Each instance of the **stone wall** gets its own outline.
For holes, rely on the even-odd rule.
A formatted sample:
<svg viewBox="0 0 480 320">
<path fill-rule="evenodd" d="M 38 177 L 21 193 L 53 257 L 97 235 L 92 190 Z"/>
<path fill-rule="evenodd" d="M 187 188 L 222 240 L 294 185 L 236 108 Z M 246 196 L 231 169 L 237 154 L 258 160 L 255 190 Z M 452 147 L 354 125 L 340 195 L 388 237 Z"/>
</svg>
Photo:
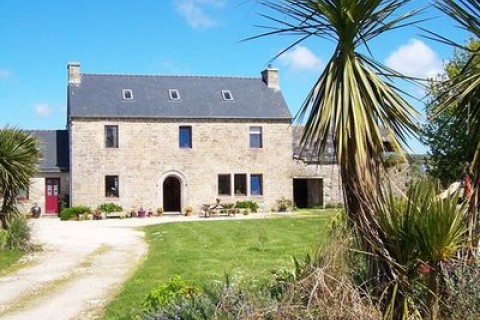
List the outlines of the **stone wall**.
<svg viewBox="0 0 480 320">
<path fill-rule="evenodd" d="M 343 202 L 343 194 L 341 188 L 341 181 L 339 167 L 335 164 L 322 164 L 310 163 L 299 160 L 293 160 L 290 174 L 292 178 L 317 179 L 323 179 L 323 198 L 324 204 L 331 203 L 339 203 Z"/>
<path fill-rule="evenodd" d="M 273 207 L 277 199 L 281 197 L 292 198 L 291 163 L 292 155 L 291 128 L 288 121 L 269 121 L 205 120 L 197 119 L 185 120 L 125 119 L 73 119 L 70 125 L 71 157 L 71 205 L 88 205 L 93 207 L 105 202 L 116 202 L 128 210 L 141 207 L 150 208 L 162 207 L 163 199 L 163 181 L 171 175 L 181 180 L 182 196 L 182 209 L 191 205 L 196 212 L 204 203 L 213 203 L 218 195 L 218 174 L 263 174 L 263 196 L 233 196 L 220 197 L 224 203 L 247 199 L 255 200 L 265 207 Z M 105 148 L 104 125 L 117 125 L 119 133 L 119 148 Z M 105 175 L 119 175 L 119 198 L 105 197 Z M 262 126 L 263 148 L 255 149 L 249 147 L 249 130 L 250 126 Z M 179 148 L 179 126 L 192 126 L 192 146 L 190 150 Z"/>
<path fill-rule="evenodd" d="M 30 186 L 28 193 L 28 199 L 19 201 L 18 206 L 21 213 L 29 213 L 31 207 L 36 203 L 40 206 L 42 210 L 42 214 L 45 214 L 46 210 L 45 205 L 46 198 L 45 189 L 46 188 L 45 181 L 46 178 L 60 178 L 60 197 L 69 194 L 69 188 L 68 173 L 62 172 L 60 173 L 38 173 L 35 177 L 31 179 Z"/>
</svg>

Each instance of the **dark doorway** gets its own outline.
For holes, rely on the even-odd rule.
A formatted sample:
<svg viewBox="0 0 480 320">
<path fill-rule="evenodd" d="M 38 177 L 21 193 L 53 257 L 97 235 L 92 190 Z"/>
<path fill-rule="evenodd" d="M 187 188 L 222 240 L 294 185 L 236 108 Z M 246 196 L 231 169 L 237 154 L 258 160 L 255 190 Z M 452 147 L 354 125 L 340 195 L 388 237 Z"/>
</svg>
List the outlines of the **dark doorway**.
<svg viewBox="0 0 480 320">
<path fill-rule="evenodd" d="M 323 179 L 293 179 L 294 201 L 298 208 L 310 208 L 319 207 L 323 206 Z"/>
<path fill-rule="evenodd" d="M 164 211 L 169 212 L 181 212 L 181 187 L 179 179 L 171 176 L 165 179 L 163 183 L 163 207 Z"/>
</svg>

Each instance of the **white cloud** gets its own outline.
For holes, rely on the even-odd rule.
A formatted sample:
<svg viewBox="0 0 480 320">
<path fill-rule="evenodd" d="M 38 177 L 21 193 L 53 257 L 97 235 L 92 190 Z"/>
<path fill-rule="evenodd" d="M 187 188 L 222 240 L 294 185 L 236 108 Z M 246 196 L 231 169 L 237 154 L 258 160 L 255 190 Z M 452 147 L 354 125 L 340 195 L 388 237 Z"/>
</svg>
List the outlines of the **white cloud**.
<svg viewBox="0 0 480 320">
<path fill-rule="evenodd" d="M 38 116 L 45 118 L 50 116 L 53 110 L 53 107 L 47 104 L 43 103 L 38 103 L 33 106 L 34 113 Z"/>
<path fill-rule="evenodd" d="M 385 64 L 389 67 L 406 75 L 410 76 L 426 78 L 427 77 L 433 77 L 442 72 L 443 68 L 442 62 L 435 51 L 434 51 L 422 41 L 415 39 L 410 39 L 407 44 L 401 46 L 387 57 Z"/>
<path fill-rule="evenodd" d="M 0 69 L 0 79 L 6 79 L 10 77 L 10 72 L 8 70 L 4 69 Z"/>
<path fill-rule="evenodd" d="M 289 68 L 293 71 L 317 71 L 323 67 L 323 63 L 319 57 L 314 54 L 311 50 L 304 46 L 298 45 L 281 55 L 279 59 L 281 63 Z"/>
<path fill-rule="evenodd" d="M 210 7 L 219 8 L 223 6 L 225 0 L 176 0 L 175 5 L 177 12 L 186 19 L 187 23 L 194 29 L 204 29 L 213 27 L 219 24 L 211 15 L 206 12 L 206 7 Z"/>
</svg>

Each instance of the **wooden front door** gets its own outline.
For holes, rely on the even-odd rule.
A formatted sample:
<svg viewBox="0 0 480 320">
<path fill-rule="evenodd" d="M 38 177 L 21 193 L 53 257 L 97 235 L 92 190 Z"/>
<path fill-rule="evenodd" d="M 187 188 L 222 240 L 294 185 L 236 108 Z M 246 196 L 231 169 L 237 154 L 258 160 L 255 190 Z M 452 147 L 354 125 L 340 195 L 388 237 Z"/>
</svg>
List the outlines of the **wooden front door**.
<svg viewBox="0 0 480 320">
<path fill-rule="evenodd" d="M 46 214 L 53 214 L 58 213 L 59 207 L 60 180 L 59 178 L 47 178 L 46 181 L 46 192 L 45 190 L 46 198 L 46 207 L 45 205 Z"/>
</svg>

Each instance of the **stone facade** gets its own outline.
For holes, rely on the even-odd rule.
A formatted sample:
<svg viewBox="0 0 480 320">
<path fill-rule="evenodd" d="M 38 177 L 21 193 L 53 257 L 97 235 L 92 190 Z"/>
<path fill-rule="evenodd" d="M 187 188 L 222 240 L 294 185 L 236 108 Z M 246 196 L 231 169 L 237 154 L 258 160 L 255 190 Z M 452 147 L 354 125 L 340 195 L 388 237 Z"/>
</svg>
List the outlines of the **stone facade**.
<svg viewBox="0 0 480 320">
<path fill-rule="evenodd" d="M 340 172 L 339 168 L 337 164 L 325 164 L 311 163 L 301 160 L 292 160 L 291 175 L 292 179 L 321 179 L 322 181 L 323 190 L 312 190 L 312 192 L 321 192 L 322 204 L 323 205 L 330 203 L 338 204 L 343 202 L 343 197 Z"/>
<path fill-rule="evenodd" d="M 30 186 L 28 192 L 28 198 L 24 200 L 20 198 L 18 203 L 20 212 L 25 214 L 29 213 L 31 207 L 36 203 L 41 209 L 42 214 L 46 214 L 46 200 L 45 196 L 46 180 L 48 178 L 56 178 L 60 179 L 60 196 L 68 195 L 69 191 L 69 176 L 67 172 L 54 173 L 40 172 L 35 177 L 31 179 Z"/>
<path fill-rule="evenodd" d="M 292 198 L 292 174 L 291 170 L 292 156 L 291 129 L 289 121 L 283 120 L 266 120 L 190 119 L 86 119 L 76 118 L 70 120 L 71 168 L 70 166 L 71 188 L 70 192 L 72 205 L 86 205 L 94 207 L 105 202 L 116 202 L 128 210 L 141 207 L 148 208 L 163 207 L 163 188 L 165 180 L 170 176 L 180 180 L 180 194 L 182 211 L 189 205 L 197 212 L 204 203 L 214 203 L 216 197 L 222 198 L 222 203 L 248 199 L 256 201 L 265 208 L 274 207 L 276 200 L 281 197 Z M 247 186 L 250 182 L 250 174 L 262 174 L 263 186 L 263 196 L 242 195 L 218 196 L 218 174 L 230 174 L 233 185 L 234 174 L 247 174 Z M 118 148 L 105 148 L 105 125 L 118 126 Z M 119 176 L 119 197 L 106 197 L 105 180 L 106 175 Z M 179 130 L 179 126 L 192 126 L 192 148 L 179 148 Z M 262 127 L 263 148 L 249 148 L 249 131 L 252 126 Z"/>
</svg>

